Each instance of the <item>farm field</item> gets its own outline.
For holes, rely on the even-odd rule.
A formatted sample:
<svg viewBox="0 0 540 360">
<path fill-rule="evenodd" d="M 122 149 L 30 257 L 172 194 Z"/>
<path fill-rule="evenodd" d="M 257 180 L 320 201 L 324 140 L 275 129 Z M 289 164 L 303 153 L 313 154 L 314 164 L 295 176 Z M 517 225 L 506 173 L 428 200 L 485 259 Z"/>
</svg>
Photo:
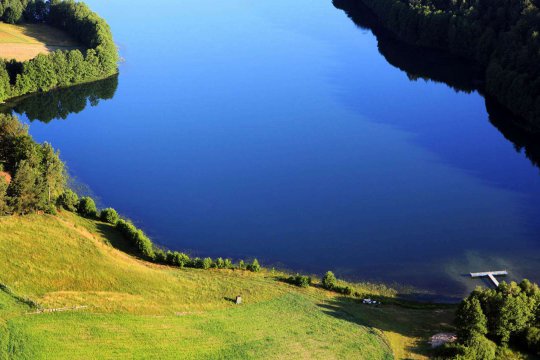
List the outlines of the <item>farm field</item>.
<svg viewBox="0 0 540 360">
<path fill-rule="evenodd" d="M 73 49 L 79 46 L 77 42 L 67 34 L 60 30 L 45 24 L 22 24 L 16 25 L 0 23 L 0 57 L 7 59 L 14 59 L 19 61 L 23 61 L 31 59 L 41 53 L 45 54 L 60 49 Z"/>
<path fill-rule="evenodd" d="M 92 358 L 108 359 L 121 357 L 174 359 L 179 358 L 273 358 L 326 359 L 343 358 L 381 359 L 402 358 L 424 358 L 428 349 L 427 338 L 432 333 L 449 329 L 453 308 L 410 308 L 395 304 L 376 307 L 361 304 L 357 300 L 313 287 L 302 289 L 276 280 L 279 274 L 269 271 L 256 272 L 221 270 L 179 269 L 147 263 L 129 255 L 129 249 L 111 226 L 64 212 L 57 216 L 38 215 L 0 218 L 0 282 L 10 288 L 0 292 L 0 359 L 49 358 L 61 359 Z M 60 312 L 38 312 L 22 299 L 29 299 L 40 305 L 41 309 L 66 309 Z M 236 306 L 231 300 L 240 293 L 245 302 Z"/>
</svg>

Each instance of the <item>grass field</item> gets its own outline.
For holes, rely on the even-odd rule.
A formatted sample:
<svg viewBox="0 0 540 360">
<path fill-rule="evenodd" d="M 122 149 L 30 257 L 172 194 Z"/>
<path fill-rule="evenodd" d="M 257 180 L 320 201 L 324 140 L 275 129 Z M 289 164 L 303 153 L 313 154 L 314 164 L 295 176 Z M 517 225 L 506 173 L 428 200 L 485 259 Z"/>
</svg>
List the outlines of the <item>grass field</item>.
<svg viewBox="0 0 540 360">
<path fill-rule="evenodd" d="M 129 250 L 113 228 L 103 223 L 83 219 L 65 211 L 58 216 L 38 215 L 0 218 L 0 282 L 7 285 L 16 297 L 0 290 L 0 358 L 19 359 L 113 359 L 122 358 L 145 359 L 149 358 L 170 359 L 246 359 L 251 358 L 286 359 L 362 359 L 423 358 L 427 351 L 426 337 L 436 332 L 448 330 L 453 308 L 414 308 L 391 304 L 374 307 L 360 304 L 358 300 L 315 288 L 301 289 L 276 280 L 276 274 L 269 272 L 254 273 L 242 271 L 222 270 L 175 269 L 144 262 L 118 249 Z M 20 298 L 29 298 L 47 309 L 81 306 L 86 308 L 72 311 L 41 313 L 22 302 Z M 237 306 L 230 300 L 241 293 L 245 303 Z"/>
<path fill-rule="evenodd" d="M 36 56 L 40 53 L 48 53 L 58 49 L 72 49 L 78 47 L 78 43 L 67 34 L 56 28 L 43 24 L 29 24 L 13 25 L 4 23 L 0 23 L 0 57 L 7 59 L 15 59 L 21 61 L 27 60 Z"/>
</svg>

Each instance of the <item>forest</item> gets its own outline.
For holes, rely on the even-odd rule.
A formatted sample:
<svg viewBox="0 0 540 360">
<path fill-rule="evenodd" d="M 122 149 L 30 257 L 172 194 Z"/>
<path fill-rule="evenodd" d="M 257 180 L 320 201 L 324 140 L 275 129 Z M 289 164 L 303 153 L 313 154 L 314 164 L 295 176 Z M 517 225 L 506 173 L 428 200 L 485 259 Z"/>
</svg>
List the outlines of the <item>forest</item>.
<svg viewBox="0 0 540 360">
<path fill-rule="evenodd" d="M 477 63 L 484 69 L 485 93 L 493 97 L 512 112 L 536 127 L 540 127 L 540 14 L 538 1 L 524 0 L 378 0 L 358 0 L 368 7 L 378 18 L 382 25 L 400 40 L 416 46 L 441 49 Z M 334 0 L 335 5 L 339 7 L 347 0 Z"/>
<path fill-rule="evenodd" d="M 462 301 L 456 313 L 456 323 L 458 339 L 458 344 L 454 344 L 442 350 L 456 352 L 455 359 L 480 359 L 489 360 L 497 358 L 510 358 L 508 352 L 509 346 L 522 349 L 532 353 L 540 354 L 540 290 L 537 285 L 527 280 L 522 280 L 519 284 L 514 282 L 508 284 L 503 282 L 495 289 L 478 288 Z"/>
<path fill-rule="evenodd" d="M 30 93 L 45 91 L 56 88 L 105 78 L 117 73 L 118 53 L 108 24 L 85 4 L 69 0 L 64 1 L 58 0 L 2 0 L 0 4 L 0 20 L 9 23 L 45 23 L 65 31 L 80 42 L 84 47 L 83 51 L 79 49 L 67 50 L 57 50 L 47 55 L 41 54 L 30 60 L 22 62 L 14 60 L 0 60 L 0 101 Z"/>
</svg>

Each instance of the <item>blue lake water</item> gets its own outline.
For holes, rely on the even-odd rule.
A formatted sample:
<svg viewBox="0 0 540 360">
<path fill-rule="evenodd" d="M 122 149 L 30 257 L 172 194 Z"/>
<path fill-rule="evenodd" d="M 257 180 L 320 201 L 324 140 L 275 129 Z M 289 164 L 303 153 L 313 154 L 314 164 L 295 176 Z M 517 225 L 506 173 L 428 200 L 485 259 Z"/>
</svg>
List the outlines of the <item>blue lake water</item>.
<svg viewBox="0 0 540 360">
<path fill-rule="evenodd" d="M 156 0 L 149 12 L 145 2 L 120 0 L 112 2 L 88 0 L 89 5 L 109 21 L 123 58 L 114 97 L 50 123 L 31 121 L 30 132 L 39 141 L 48 141 L 59 149 L 72 174 L 88 186 L 104 206 L 111 206 L 132 219 L 160 244 L 199 256 L 259 257 L 262 263 L 315 274 L 331 269 L 349 279 L 394 282 L 447 295 L 459 295 L 480 283 L 462 276 L 468 272 L 507 268 L 513 280 L 527 277 L 538 281 L 540 238 L 540 170 L 490 123 L 484 99 L 476 92 L 459 92 L 442 83 L 410 79 L 406 73 L 390 64 L 379 52 L 377 38 L 369 31 L 359 28 L 329 0 L 267 1 Z"/>
</svg>

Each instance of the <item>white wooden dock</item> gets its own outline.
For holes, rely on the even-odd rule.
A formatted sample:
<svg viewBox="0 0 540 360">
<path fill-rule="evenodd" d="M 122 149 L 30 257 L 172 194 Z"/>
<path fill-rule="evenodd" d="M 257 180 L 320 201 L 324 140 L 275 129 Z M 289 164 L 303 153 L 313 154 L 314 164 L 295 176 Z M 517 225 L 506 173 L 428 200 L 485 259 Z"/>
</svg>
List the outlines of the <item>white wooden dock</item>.
<svg viewBox="0 0 540 360">
<path fill-rule="evenodd" d="M 495 276 L 504 276 L 509 274 L 506 270 L 503 270 L 499 271 L 492 271 L 484 272 L 470 273 L 471 278 L 484 277 L 489 277 L 489 278 L 497 288 L 499 285 L 499 283 Z"/>
</svg>

